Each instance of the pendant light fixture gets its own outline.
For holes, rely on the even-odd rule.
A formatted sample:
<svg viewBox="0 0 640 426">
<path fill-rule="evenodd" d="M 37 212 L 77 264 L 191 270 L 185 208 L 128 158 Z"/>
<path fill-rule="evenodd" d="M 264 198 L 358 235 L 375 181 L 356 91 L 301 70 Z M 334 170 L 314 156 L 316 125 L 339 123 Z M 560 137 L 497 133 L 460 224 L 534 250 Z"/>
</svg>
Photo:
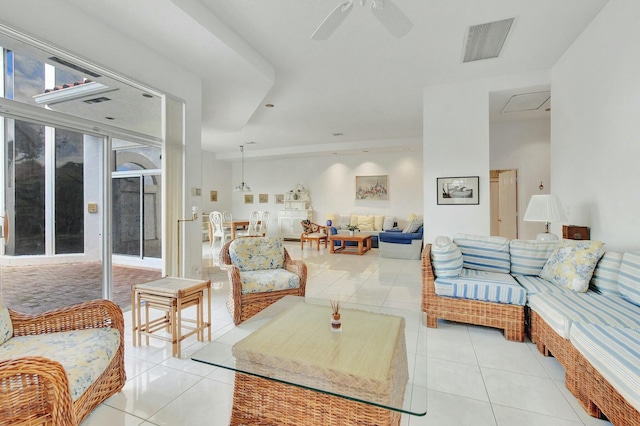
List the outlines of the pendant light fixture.
<svg viewBox="0 0 640 426">
<path fill-rule="evenodd" d="M 236 186 L 235 189 L 236 192 L 251 192 L 251 188 L 247 185 L 245 184 L 244 177 L 244 146 L 240 144 L 241 155 L 242 155 L 241 159 L 242 163 L 241 162 L 242 170 L 242 180 L 241 184 Z"/>
</svg>

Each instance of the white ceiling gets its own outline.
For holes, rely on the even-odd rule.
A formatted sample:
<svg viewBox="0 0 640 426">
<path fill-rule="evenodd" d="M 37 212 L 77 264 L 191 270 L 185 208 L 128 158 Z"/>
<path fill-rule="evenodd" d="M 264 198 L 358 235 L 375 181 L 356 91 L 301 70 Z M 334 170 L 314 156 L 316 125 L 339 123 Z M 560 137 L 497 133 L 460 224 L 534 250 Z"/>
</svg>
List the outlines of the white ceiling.
<svg viewBox="0 0 640 426">
<path fill-rule="evenodd" d="M 341 150 L 358 150 L 368 147 L 378 150 L 422 148 L 422 86 L 550 68 L 603 7 L 608 0 L 393 0 L 415 25 L 408 35 L 399 39 L 393 38 L 373 16 L 368 5 L 364 7 L 356 0 L 353 11 L 327 41 L 314 41 L 309 36 L 340 0 L 68 0 L 70 4 L 192 71 L 203 79 L 203 148 L 227 159 L 239 157 L 239 145 L 251 141 L 257 142 L 245 151 L 247 156 L 289 153 L 300 155 Z M 463 39 L 468 26 L 514 17 L 515 21 L 500 58 L 462 64 Z M 492 95 L 492 119 L 501 119 L 495 115 L 514 92 Z M 522 88 L 525 93 L 550 87 Z M 549 117 L 545 107 L 536 114 Z M 524 117 L 518 112 L 508 119 Z M 273 108 L 263 107 L 267 103 L 275 104 Z"/>
</svg>

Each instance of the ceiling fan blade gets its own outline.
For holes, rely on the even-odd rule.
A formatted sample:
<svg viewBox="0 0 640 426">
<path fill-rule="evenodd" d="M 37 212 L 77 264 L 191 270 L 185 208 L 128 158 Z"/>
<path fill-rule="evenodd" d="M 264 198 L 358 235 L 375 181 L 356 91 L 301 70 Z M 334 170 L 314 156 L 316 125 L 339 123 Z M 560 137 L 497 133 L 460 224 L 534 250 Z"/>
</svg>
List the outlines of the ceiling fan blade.
<svg viewBox="0 0 640 426">
<path fill-rule="evenodd" d="M 373 0 L 371 6 L 372 12 L 374 15 L 381 23 L 394 37 L 399 38 L 404 36 L 412 29 L 413 25 L 407 16 L 390 0 Z"/>
<path fill-rule="evenodd" d="M 311 37 L 312 39 L 320 41 L 328 39 L 351 11 L 353 8 L 353 0 L 351 0 L 338 5 L 323 21 L 314 32 Z"/>
</svg>

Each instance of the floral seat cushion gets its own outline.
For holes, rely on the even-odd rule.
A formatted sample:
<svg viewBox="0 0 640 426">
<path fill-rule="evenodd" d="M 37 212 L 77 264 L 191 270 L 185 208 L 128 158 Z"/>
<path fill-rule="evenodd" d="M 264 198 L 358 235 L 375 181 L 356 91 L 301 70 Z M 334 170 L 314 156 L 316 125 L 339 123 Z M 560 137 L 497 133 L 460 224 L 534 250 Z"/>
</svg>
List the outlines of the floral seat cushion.
<svg viewBox="0 0 640 426">
<path fill-rule="evenodd" d="M 267 292 L 290 289 L 299 288 L 300 282 L 299 276 L 284 269 L 268 269 L 270 270 L 247 271 L 240 272 L 240 277 L 242 284 L 242 294 Z"/>
<path fill-rule="evenodd" d="M 76 401 L 106 369 L 117 352 L 120 342 L 120 335 L 117 329 L 101 328 L 43 334 L 37 335 L 13 337 L 0 346 L 0 360 L 14 359 L 26 356 L 42 356 L 59 362 L 67 374 L 69 381 L 72 399 Z"/>
<path fill-rule="evenodd" d="M 281 240 L 276 238 L 262 237 L 251 237 L 247 238 L 240 238 L 232 241 L 229 247 L 229 254 L 232 264 L 237 267 L 241 271 L 249 271 L 271 269 L 281 269 L 284 265 L 284 247 Z"/>
</svg>

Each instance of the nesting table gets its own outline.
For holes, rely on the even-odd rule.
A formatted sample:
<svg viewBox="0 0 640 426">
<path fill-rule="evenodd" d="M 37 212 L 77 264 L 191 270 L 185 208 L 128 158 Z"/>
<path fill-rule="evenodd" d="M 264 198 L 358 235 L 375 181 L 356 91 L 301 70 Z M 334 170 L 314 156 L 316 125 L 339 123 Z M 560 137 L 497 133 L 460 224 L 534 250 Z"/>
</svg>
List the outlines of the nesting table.
<svg viewBox="0 0 640 426">
<path fill-rule="evenodd" d="M 208 329 L 208 340 L 211 340 L 211 282 L 207 280 L 197 280 L 172 277 L 167 277 L 156 280 L 132 285 L 132 316 L 133 346 L 142 343 L 142 335 L 146 338 L 147 345 L 150 337 L 172 342 L 172 356 L 181 357 L 181 342 L 189 336 L 196 334 L 199 341 L 204 341 L 204 332 Z M 193 306 L 196 306 L 196 320 L 182 318 L 182 310 Z M 164 311 L 164 316 L 151 320 L 149 313 L 150 308 Z M 205 290 L 206 289 L 207 321 L 204 316 Z M 166 335 L 158 334 L 162 331 L 166 331 Z M 143 307 L 145 313 L 144 318 L 142 314 Z M 187 333 L 182 332 L 186 329 Z"/>
</svg>

